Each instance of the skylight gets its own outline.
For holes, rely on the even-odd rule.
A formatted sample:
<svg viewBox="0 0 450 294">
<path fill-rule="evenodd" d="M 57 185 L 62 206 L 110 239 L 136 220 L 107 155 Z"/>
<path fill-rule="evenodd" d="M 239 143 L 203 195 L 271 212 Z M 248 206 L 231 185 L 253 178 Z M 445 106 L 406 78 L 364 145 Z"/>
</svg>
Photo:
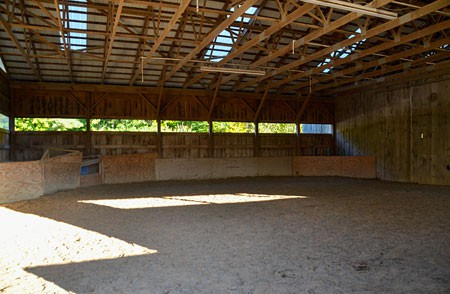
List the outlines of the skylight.
<svg viewBox="0 0 450 294">
<path fill-rule="evenodd" d="M 6 67 L 4 65 L 3 60 L 0 56 L 0 69 L 4 71 L 6 74 L 7 72 Z"/>
<path fill-rule="evenodd" d="M 81 6 L 83 7 L 68 4 L 66 8 L 65 4 L 60 4 L 59 7 L 64 29 L 87 30 L 87 6 Z M 78 32 L 69 32 L 65 34 L 65 41 L 67 46 L 72 50 L 83 50 L 87 48 L 87 44 L 86 33 Z M 76 2 L 81 3 L 85 5 L 87 0 L 72 0 L 72 2 Z M 61 35 L 60 41 L 63 45 L 63 40 Z M 68 11 L 68 17 L 66 16 Z"/>
<path fill-rule="evenodd" d="M 221 32 L 215 39 L 213 43 L 209 45 L 205 55 L 207 59 L 213 62 L 219 62 L 226 56 L 231 52 L 233 44 L 237 41 L 239 34 L 240 29 L 236 26 L 230 26 Z M 252 18 L 239 16 L 236 20 L 236 22 L 243 22 L 244 24 L 248 24 Z M 253 15 L 257 12 L 255 7 L 251 7 L 246 10 L 245 14 Z M 234 13 L 234 7 L 230 10 Z"/>
<path fill-rule="evenodd" d="M 327 64 L 331 62 L 331 58 L 336 58 L 343 59 L 347 57 L 353 52 L 356 50 L 359 45 L 363 44 L 366 40 L 367 39 L 364 39 L 351 45 L 350 46 L 341 48 L 335 51 L 330 54 L 330 57 L 328 57 L 316 67 L 320 67 Z M 348 39 L 354 38 L 357 34 L 362 34 L 361 33 L 361 29 L 359 28 L 354 32 L 356 33 L 349 36 Z M 327 68 L 322 71 L 324 73 L 329 73 L 332 69 L 334 67 L 329 67 L 331 68 Z"/>
</svg>

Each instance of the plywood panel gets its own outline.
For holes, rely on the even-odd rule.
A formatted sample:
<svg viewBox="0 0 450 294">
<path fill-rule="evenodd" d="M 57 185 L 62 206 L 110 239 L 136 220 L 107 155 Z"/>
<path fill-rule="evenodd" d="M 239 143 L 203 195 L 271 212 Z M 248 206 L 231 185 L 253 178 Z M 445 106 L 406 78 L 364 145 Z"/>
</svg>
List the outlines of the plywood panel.
<svg viewBox="0 0 450 294">
<path fill-rule="evenodd" d="M 297 156 L 293 158 L 293 174 L 297 176 L 341 176 L 341 161 L 340 157 L 333 157 L 311 156 Z"/>
<path fill-rule="evenodd" d="M 155 174 L 155 159 L 157 155 L 153 153 L 148 153 L 146 154 L 118 155 L 104 156 L 101 157 L 101 166 L 103 179 L 103 183 L 107 184 L 120 183 L 140 182 L 145 181 L 151 181 L 156 179 Z"/>
<path fill-rule="evenodd" d="M 44 193 L 49 194 L 54 193 L 61 190 L 74 189 L 79 187 L 80 181 L 80 172 L 82 156 L 81 152 L 75 152 L 51 158 L 43 159 L 42 161 L 43 165 L 44 177 Z"/>
<path fill-rule="evenodd" d="M 359 156 L 297 156 L 293 158 L 293 174 L 299 176 L 341 176 L 357 178 L 376 178 L 375 157 Z"/>
<path fill-rule="evenodd" d="M 32 161 L 30 162 L 6 162 L 0 163 L 0 203 L 31 199 L 36 198 L 43 195 L 43 167 L 41 161 Z"/>
</svg>

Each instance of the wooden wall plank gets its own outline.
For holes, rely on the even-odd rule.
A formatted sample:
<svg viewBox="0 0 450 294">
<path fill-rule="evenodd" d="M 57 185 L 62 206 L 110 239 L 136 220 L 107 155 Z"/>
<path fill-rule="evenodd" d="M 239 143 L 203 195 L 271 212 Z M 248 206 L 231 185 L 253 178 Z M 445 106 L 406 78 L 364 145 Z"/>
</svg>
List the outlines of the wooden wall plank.
<svg viewBox="0 0 450 294">
<path fill-rule="evenodd" d="M 89 155 L 86 145 L 86 137 L 84 132 L 17 132 L 15 138 L 15 155 L 18 161 L 36 160 L 41 158 L 45 150 L 50 147 L 68 149 L 79 151 L 85 155 Z M 156 133 L 138 132 L 91 132 L 91 144 L 92 151 L 90 155 L 109 155 L 153 153 L 158 151 L 158 137 Z M 209 133 L 162 133 L 162 158 L 206 158 L 211 156 Z M 254 157 L 254 134 L 247 134 L 215 133 L 213 137 L 214 158 Z M 291 156 L 295 154 L 296 142 L 296 136 L 292 134 L 260 134 L 260 157 Z M 330 155 L 333 142 L 332 136 L 327 134 L 301 134 L 301 140 L 300 153 L 306 155 Z"/>
<path fill-rule="evenodd" d="M 394 89 L 373 89 L 347 97 L 336 99 L 336 139 L 338 155 L 362 155 L 375 156 L 377 160 L 377 177 L 384 180 L 428 184 L 435 184 L 450 185 L 450 80 L 446 80 L 410 86 L 406 83 Z"/>
</svg>

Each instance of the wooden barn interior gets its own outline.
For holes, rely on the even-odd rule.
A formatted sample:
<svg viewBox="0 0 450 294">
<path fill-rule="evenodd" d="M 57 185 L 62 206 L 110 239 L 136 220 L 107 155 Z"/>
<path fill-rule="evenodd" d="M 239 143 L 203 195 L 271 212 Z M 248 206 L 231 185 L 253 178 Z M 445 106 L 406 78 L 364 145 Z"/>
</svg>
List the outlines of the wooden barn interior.
<svg viewBox="0 0 450 294">
<path fill-rule="evenodd" d="M 450 120 L 450 0 L 382 0 L 3 0 L 0 4 L 0 203 L 1 227 L 0 293 L 333 293 L 371 292 L 445 293 L 450 290 Z M 84 130 L 18 130 L 18 119 L 48 119 L 81 119 L 86 122 Z M 92 125 L 99 120 L 141 120 L 154 127 L 151 131 L 97 130 Z M 165 121 L 203 122 L 207 129 L 201 132 L 169 132 L 163 128 Z M 243 123 L 252 127 L 249 132 L 221 132 L 217 126 L 221 123 Z M 265 132 L 264 125 L 290 125 L 290 133 Z"/>
</svg>

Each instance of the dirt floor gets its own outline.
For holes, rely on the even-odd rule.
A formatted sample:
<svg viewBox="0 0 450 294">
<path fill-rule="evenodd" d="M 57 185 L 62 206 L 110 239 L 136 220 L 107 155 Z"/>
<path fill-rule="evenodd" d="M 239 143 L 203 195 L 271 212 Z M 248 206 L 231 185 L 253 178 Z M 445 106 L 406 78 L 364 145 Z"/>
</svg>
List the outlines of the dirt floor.
<svg viewBox="0 0 450 294">
<path fill-rule="evenodd" d="M 184 182 L 163 182 L 100 186 L 62 192 L 35 200 L 0 205 L 0 292 L 11 293 L 298 293 L 450 293 L 450 187 L 426 186 L 340 178 L 282 178 L 247 178 L 212 181 Z"/>
</svg>

